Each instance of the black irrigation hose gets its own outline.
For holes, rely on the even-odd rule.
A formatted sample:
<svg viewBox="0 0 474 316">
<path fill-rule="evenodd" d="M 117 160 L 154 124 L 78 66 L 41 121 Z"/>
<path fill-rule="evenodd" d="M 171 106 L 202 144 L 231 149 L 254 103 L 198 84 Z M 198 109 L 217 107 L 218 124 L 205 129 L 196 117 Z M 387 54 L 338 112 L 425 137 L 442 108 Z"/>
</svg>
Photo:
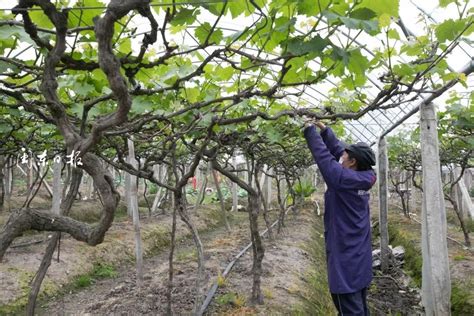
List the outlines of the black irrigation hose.
<svg viewBox="0 0 474 316">
<path fill-rule="evenodd" d="M 218 288 L 218 284 L 217 282 L 212 285 L 206 296 L 206 298 L 201 307 L 197 315 L 203 315 L 213 298 Z M 226 267 L 223 273 L 222 272 L 222 277 L 226 278 L 227 276 L 230 272 L 235 264 L 248 250 L 252 245 L 251 241 L 247 246 L 242 249 Z M 260 234 L 262 237 L 268 232 L 268 228 L 267 228 Z M 278 219 L 269 227 L 272 228 L 279 222 L 279 219 Z M 291 208 L 288 208 L 285 213 L 285 215 L 288 213 Z"/>
</svg>

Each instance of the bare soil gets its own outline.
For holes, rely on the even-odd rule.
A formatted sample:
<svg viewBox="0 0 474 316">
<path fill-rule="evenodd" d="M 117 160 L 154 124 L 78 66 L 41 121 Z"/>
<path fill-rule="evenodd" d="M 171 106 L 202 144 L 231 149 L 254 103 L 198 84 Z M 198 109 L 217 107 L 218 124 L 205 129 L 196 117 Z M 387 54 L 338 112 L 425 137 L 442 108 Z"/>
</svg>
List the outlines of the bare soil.
<svg viewBox="0 0 474 316">
<path fill-rule="evenodd" d="M 258 314 L 267 315 L 267 311 L 285 306 L 289 310 L 300 301 L 296 291 L 292 290 L 303 286 L 301 279 L 310 262 L 302 248 L 305 242 L 309 241 L 310 235 L 309 214 L 302 214 L 296 217 L 290 217 L 287 222 L 288 226 L 272 241 L 267 240 L 264 264 L 263 288 L 266 295 L 266 305 L 256 307 L 245 307 L 251 290 L 251 250 L 236 264 L 224 286 L 217 294 L 209 309 L 209 314 L 226 314 L 243 308 Z M 114 314 L 133 315 L 164 315 L 166 310 L 166 290 L 168 274 L 168 253 L 164 252 L 144 261 L 145 281 L 141 290 L 136 287 L 134 270 L 132 264 L 120 268 L 118 277 L 99 281 L 92 287 L 60 297 L 45 304 L 37 311 L 39 315 L 85 314 L 102 315 Z M 202 235 L 206 258 L 205 283 L 202 290 L 206 290 L 216 281 L 219 274 L 240 250 L 249 243 L 248 224 L 240 218 L 242 223 L 233 225 L 231 233 L 222 227 Z M 174 312 L 178 315 L 186 315 L 191 313 L 194 302 L 194 291 L 197 267 L 194 247 L 189 240 L 185 240 L 177 246 L 173 299 Z M 235 306 L 231 303 L 219 304 L 218 299 L 221 293 L 232 291 L 244 296 L 243 306 Z"/>
<path fill-rule="evenodd" d="M 41 295 L 50 296 L 60 292 L 73 281 L 75 277 L 89 273 L 98 262 L 105 263 L 115 266 L 121 266 L 134 261 L 134 234 L 132 222 L 125 217 L 114 222 L 106 235 L 103 243 L 95 247 L 91 247 L 77 241 L 64 234 L 61 240 L 59 261 L 57 261 L 57 250 L 42 286 Z M 48 239 L 48 232 L 39 233 L 32 231 L 16 239 L 5 255 L 0 266 L 0 306 L 5 305 L 13 306 L 25 304 L 29 288 L 29 284 L 40 264 Z M 142 219 L 141 231 L 142 235 L 144 255 L 150 255 L 159 250 L 164 249 L 169 241 L 169 229 L 172 217 L 168 214 L 160 214 L 155 216 Z M 217 225 L 218 220 L 214 210 L 204 209 L 200 214 L 192 215 L 193 222 L 201 230 L 211 229 Z M 184 239 L 189 233 L 183 223 L 179 221 L 177 227 L 177 240 Z M 89 207 L 100 209 L 97 201 L 95 204 L 85 203 Z"/>
<path fill-rule="evenodd" d="M 132 223 L 126 220 L 116 222 L 107 234 L 105 242 L 97 247 L 89 247 L 65 236 L 61 243 L 60 262 L 53 261 L 44 284 L 46 296 L 38 303 L 37 315 L 164 315 L 166 310 L 166 293 L 168 274 L 168 247 L 160 241 L 169 235 L 170 214 L 142 219 L 145 250 L 148 255 L 144 262 L 144 286 L 139 290 L 136 285 L 133 258 L 134 248 Z M 308 270 L 312 263 L 304 245 L 313 242 L 311 235 L 314 217 L 313 211 L 308 209 L 297 214 L 289 213 L 285 229 L 272 240 L 264 239 L 265 256 L 263 264 L 262 288 L 265 299 L 264 305 L 254 306 L 249 304 L 252 282 L 251 276 L 252 256 L 251 250 L 239 260 L 226 280 L 220 280 L 221 285 L 207 311 L 208 315 L 288 315 L 293 313 L 297 305 L 302 304 L 302 297 L 308 284 L 305 279 Z M 206 266 L 202 289 L 204 294 L 218 278 L 219 274 L 238 252 L 249 243 L 248 215 L 244 213 L 233 213 L 232 231 L 227 233 L 223 226 L 217 224 L 217 218 L 209 219 L 209 212 L 191 212 L 193 220 L 200 229 L 205 252 Z M 376 273 L 370 290 L 368 299 L 374 315 L 396 314 L 407 315 L 421 314 L 419 291 L 410 287 L 409 279 L 402 270 L 393 266 L 388 275 Z M 29 288 L 28 283 L 38 267 L 46 244 L 44 242 L 10 249 L 0 267 L 0 305 L 9 304 L 25 297 Z M 175 255 L 175 273 L 173 297 L 173 308 L 176 315 L 189 315 L 193 309 L 197 267 L 196 252 L 184 226 L 179 224 L 179 242 Z M 118 266 L 116 278 L 95 280 L 93 285 L 81 290 L 73 289 L 69 285 L 75 276 L 90 272 L 94 263 L 100 261 Z M 469 254 L 450 245 L 453 277 L 461 279 L 473 272 L 473 260 Z M 15 244 L 28 243 L 35 240 L 41 241 L 47 238 L 47 233 L 34 233 L 15 240 Z M 275 220 L 277 214 L 274 210 L 270 216 Z M 259 227 L 263 230 L 265 225 L 261 222 Z"/>
<path fill-rule="evenodd" d="M 234 267 L 229 278 L 225 283 L 224 287 L 219 288 L 215 299 L 209 309 L 209 315 L 220 314 L 224 315 L 249 313 L 263 315 L 278 315 L 291 314 L 294 308 L 301 303 L 301 296 L 306 285 L 305 280 L 305 275 L 311 263 L 308 253 L 304 250 L 305 244 L 311 242 L 311 227 L 313 216 L 310 210 L 304 210 L 297 215 L 290 213 L 287 222 L 287 226 L 282 229 L 281 233 L 272 240 L 266 239 L 265 248 L 265 256 L 263 262 L 262 289 L 265 301 L 264 305 L 249 307 L 248 301 L 252 288 L 252 251 L 247 252 Z M 244 299 L 242 306 L 238 306 L 238 302 L 226 301 L 230 294 Z"/>
<path fill-rule="evenodd" d="M 380 316 L 389 314 L 412 315 L 423 315 L 423 309 L 420 304 L 421 298 L 419 289 L 415 288 L 410 285 L 410 279 L 397 265 L 393 260 L 389 264 L 390 267 L 388 273 L 384 274 L 379 270 L 374 271 L 374 278 L 369 289 L 368 298 L 368 302 L 372 309 L 371 314 Z"/>
</svg>

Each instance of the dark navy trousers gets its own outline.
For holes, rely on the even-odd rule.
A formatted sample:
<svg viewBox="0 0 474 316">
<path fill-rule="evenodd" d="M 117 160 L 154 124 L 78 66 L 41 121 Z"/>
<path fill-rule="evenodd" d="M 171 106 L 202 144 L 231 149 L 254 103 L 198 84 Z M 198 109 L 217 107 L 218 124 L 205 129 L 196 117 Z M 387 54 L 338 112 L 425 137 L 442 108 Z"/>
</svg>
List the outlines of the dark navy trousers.
<svg viewBox="0 0 474 316">
<path fill-rule="evenodd" d="M 361 290 L 354 293 L 340 294 L 335 294 L 331 293 L 332 298 L 337 310 L 338 310 L 338 315 L 343 316 L 369 316 L 370 314 L 367 305 L 366 297 L 367 295 L 367 287 Z"/>
</svg>

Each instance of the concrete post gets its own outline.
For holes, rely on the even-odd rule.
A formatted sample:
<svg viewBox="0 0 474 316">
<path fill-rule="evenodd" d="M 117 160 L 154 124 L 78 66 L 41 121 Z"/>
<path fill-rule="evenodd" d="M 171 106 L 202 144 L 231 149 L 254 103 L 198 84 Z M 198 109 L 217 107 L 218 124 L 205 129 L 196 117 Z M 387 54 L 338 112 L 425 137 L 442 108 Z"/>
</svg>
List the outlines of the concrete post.
<svg viewBox="0 0 474 316">
<path fill-rule="evenodd" d="M 423 179 L 422 220 L 422 256 L 423 260 L 422 275 L 422 302 L 427 316 L 436 315 L 450 315 L 450 306 L 451 286 L 446 233 L 447 228 L 445 204 L 442 186 L 437 128 L 436 115 L 434 105 L 435 104 L 431 103 L 420 107 L 421 142 L 421 148 Z"/>
<path fill-rule="evenodd" d="M 389 240 L 388 231 L 388 191 L 387 187 L 388 171 L 388 166 L 387 147 L 385 138 L 380 138 L 378 144 L 378 159 L 377 163 L 378 167 L 378 178 L 379 200 L 379 226 L 380 236 L 381 258 L 381 268 L 384 273 L 388 271 L 389 263 L 389 259 L 390 251 L 388 247 Z"/>
</svg>

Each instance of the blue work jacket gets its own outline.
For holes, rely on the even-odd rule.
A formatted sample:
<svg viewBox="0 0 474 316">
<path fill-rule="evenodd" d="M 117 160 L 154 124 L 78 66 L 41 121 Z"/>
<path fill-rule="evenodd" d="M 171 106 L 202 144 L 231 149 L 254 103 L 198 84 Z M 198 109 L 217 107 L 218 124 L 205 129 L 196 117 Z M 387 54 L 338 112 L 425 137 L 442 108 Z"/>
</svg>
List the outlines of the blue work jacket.
<svg viewBox="0 0 474 316">
<path fill-rule="evenodd" d="M 338 161 L 345 150 L 330 128 L 326 127 L 319 135 L 315 126 L 309 126 L 303 131 L 309 148 L 327 185 L 327 190 L 325 194 L 324 233 L 327 259 L 328 277 L 330 292 L 336 294 L 354 293 L 368 286 L 372 279 L 372 264 L 371 233 L 369 203 L 369 190 L 377 180 L 373 170 L 363 171 L 356 171 L 343 167 Z"/>
</svg>

